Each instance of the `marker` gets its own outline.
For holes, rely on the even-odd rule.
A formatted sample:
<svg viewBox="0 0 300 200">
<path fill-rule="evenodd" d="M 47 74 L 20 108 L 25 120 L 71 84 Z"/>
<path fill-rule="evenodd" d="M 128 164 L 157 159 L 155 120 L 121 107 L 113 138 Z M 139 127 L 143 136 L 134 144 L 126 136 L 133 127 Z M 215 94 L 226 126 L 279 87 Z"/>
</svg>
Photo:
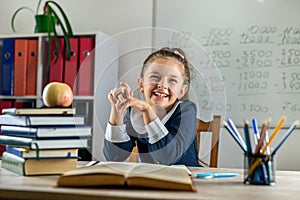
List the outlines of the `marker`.
<svg viewBox="0 0 300 200">
<path fill-rule="evenodd" d="M 238 173 L 224 172 L 219 172 L 221 173 L 215 172 L 213 173 L 201 173 L 195 174 L 197 175 L 194 177 L 198 178 L 223 178 L 234 177 L 238 175 Z"/>
</svg>

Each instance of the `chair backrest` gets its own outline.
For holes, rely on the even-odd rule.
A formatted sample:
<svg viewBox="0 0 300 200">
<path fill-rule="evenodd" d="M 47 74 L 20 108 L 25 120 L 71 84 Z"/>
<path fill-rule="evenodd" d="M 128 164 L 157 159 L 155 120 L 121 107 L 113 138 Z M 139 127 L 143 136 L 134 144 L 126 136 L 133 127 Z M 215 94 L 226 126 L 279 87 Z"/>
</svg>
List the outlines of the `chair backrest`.
<svg viewBox="0 0 300 200">
<path fill-rule="evenodd" d="M 200 140 L 201 132 L 208 132 L 212 133 L 211 146 L 210 158 L 210 162 L 209 167 L 217 167 L 218 161 L 219 138 L 220 130 L 220 116 L 213 116 L 213 120 L 205 122 L 200 119 L 197 119 L 196 133 L 197 147 L 198 153 L 200 149 Z M 130 155 L 129 160 L 131 162 L 139 162 L 139 158 L 137 144 L 133 149 Z M 199 161 L 200 161 L 202 165 L 203 163 L 199 157 Z"/>
<path fill-rule="evenodd" d="M 200 119 L 197 119 L 197 126 L 196 133 L 197 143 L 198 153 L 200 149 L 200 140 L 201 132 L 207 132 L 212 134 L 211 137 L 211 145 L 210 150 L 211 148 L 210 155 L 209 167 L 217 167 L 218 163 L 218 158 L 220 130 L 220 116 L 216 116 L 216 114 L 211 121 L 204 121 Z M 203 165 L 203 162 L 200 157 L 199 160 Z"/>
</svg>

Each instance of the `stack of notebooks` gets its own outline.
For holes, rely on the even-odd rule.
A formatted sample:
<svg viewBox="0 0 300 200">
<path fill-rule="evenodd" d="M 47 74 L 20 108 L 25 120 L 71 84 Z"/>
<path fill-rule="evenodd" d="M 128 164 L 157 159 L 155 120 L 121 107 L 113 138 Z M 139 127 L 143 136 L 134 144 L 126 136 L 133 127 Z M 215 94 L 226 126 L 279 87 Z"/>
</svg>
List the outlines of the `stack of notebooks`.
<svg viewBox="0 0 300 200">
<path fill-rule="evenodd" d="M 10 109 L 3 109 L 0 118 L 1 131 L 2 135 L 0 135 L 0 144 L 6 145 L 6 151 L 3 153 L 2 158 L 1 167 L 22 175 L 36 175 L 57 174 L 61 174 L 69 170 L 76 168 L 78 157 L 78 149 L 83 148 L 88 148 L 89 140 L 92 135 L 92 127 L 85 125 L 84 116 L 77 116 L 75 108 L 14 108 Z"/>
</svg>

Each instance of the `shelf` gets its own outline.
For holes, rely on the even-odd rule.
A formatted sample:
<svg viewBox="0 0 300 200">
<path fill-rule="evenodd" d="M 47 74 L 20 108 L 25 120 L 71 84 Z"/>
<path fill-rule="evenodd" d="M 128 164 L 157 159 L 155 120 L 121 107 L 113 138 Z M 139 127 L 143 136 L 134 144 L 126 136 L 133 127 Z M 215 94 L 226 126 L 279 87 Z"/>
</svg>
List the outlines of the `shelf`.
<svg viewBox="0 0 300 200">
<path fill-rule="evenodd" d="M 1 95 L 0 98 L 0 100 L 36 100 L 37 98 L 37 96 L 5 96 Z"/>
<path fill-rule="evenodd" d="M 104 139 L 104 132 L 110 111 L 110 103 L 107 99 L 107 93 L 116 85 L 118 78 L 118 61 L 115 59 L 119 58 L 119 50 L 117 42 L 114 38 L 112 38 L 101 32 L 95 32 L 89 33 L 85 32 L 83 33 L 75 33 L 73 38 L 83 38 L 90 37 L 95 40 L 95 47 L 93 51 L 94 55 L 94 61 L 93 65 L 94 67 L 91 73 L 91 77 L 87 77 L 87 81 L 92 80 L 93 84 L 92 92 L 87 94 L 92 94 L 94 95 L 85 96 L 86 93 L 80 93 L 84 95 L 74 95 L 73 102 L 73 106 L 77 108 L 78 113 L 87 116 L 88 125 L 93 126 L 93 137 L 91 141 L 91 145 L 88 151 L 92 151 L 92 156 L 99 160 L 104 159 L 102 151 Z M 44 75 L 45 67 L 45 55 L 47 55 L 47 46 L 49 43 L 47 34 L 27 34 L 19 35 L 13 34 L 15 35 L 0 35 L 0 42 L 5 39 L 37 39 L 38 43 L 37 72 L 36 77 L 37 81 L 35 95 L 29 96 L 16 96 L 0 95 L 0 103 L 2 102 L 7 105 L 9 102 L 11 106 L 15 106 L 16 103 L 23 102 L 27 104 L 26 106 L 35 107 L 39 107 L 43 106 L 42 95 L 41 96 L 44 85 L 48 82 Z M 101 87 L 95 87 L 95 83 L 101 85 Z M 100 80 L 99 77 L 103 77 Z"/>
<path fill-rule="evenodd" d="M 5 96 L 1 95 L 0 98 L 0 100 L 33 100 L 42 99 L 42 96 Z M 94 100 L 94 96 L 74 96 L 73 99 L 76 100 Z"/>
<path fill-rule="evenodd" d="M 94 100 L 94 96 L 74 96 L 73 99 L 76 100 Z"/>
</svg>

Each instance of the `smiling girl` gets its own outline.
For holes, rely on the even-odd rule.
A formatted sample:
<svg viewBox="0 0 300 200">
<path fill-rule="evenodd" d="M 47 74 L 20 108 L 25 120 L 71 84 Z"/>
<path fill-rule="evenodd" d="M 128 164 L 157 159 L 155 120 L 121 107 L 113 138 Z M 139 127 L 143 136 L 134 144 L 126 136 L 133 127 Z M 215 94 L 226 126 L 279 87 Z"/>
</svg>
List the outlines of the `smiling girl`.
<svg viewBox="0 0 300 200">
<path fill-rule="evenodd" d="M 179 164 L 183 164 L 189 166 L 199 166 L 198 161 L 198 154 L 196 144 L 196 105 L 188 99 L 188 92 L 190 84 L 190 72 L 188 62 L 184 53 L 180 48 L 169 48 L 165 47 L 150 54 L 143 64 L 141 75 L 138 79 L 138 84 L 139 90 L 145 95 L 145 101 L 133 97 L 132 92 L 128 84 L 120 82 L 120 86 L 110 91 L 108 98 L 111 103 L 111 112 L 105 135 L 104 154 L 107 160 L 118 161 L 123 161 L 128 158 L 134 146 L 137 145 L 141 162 L 164 164 L 168 165 Z"/>
</svg>

